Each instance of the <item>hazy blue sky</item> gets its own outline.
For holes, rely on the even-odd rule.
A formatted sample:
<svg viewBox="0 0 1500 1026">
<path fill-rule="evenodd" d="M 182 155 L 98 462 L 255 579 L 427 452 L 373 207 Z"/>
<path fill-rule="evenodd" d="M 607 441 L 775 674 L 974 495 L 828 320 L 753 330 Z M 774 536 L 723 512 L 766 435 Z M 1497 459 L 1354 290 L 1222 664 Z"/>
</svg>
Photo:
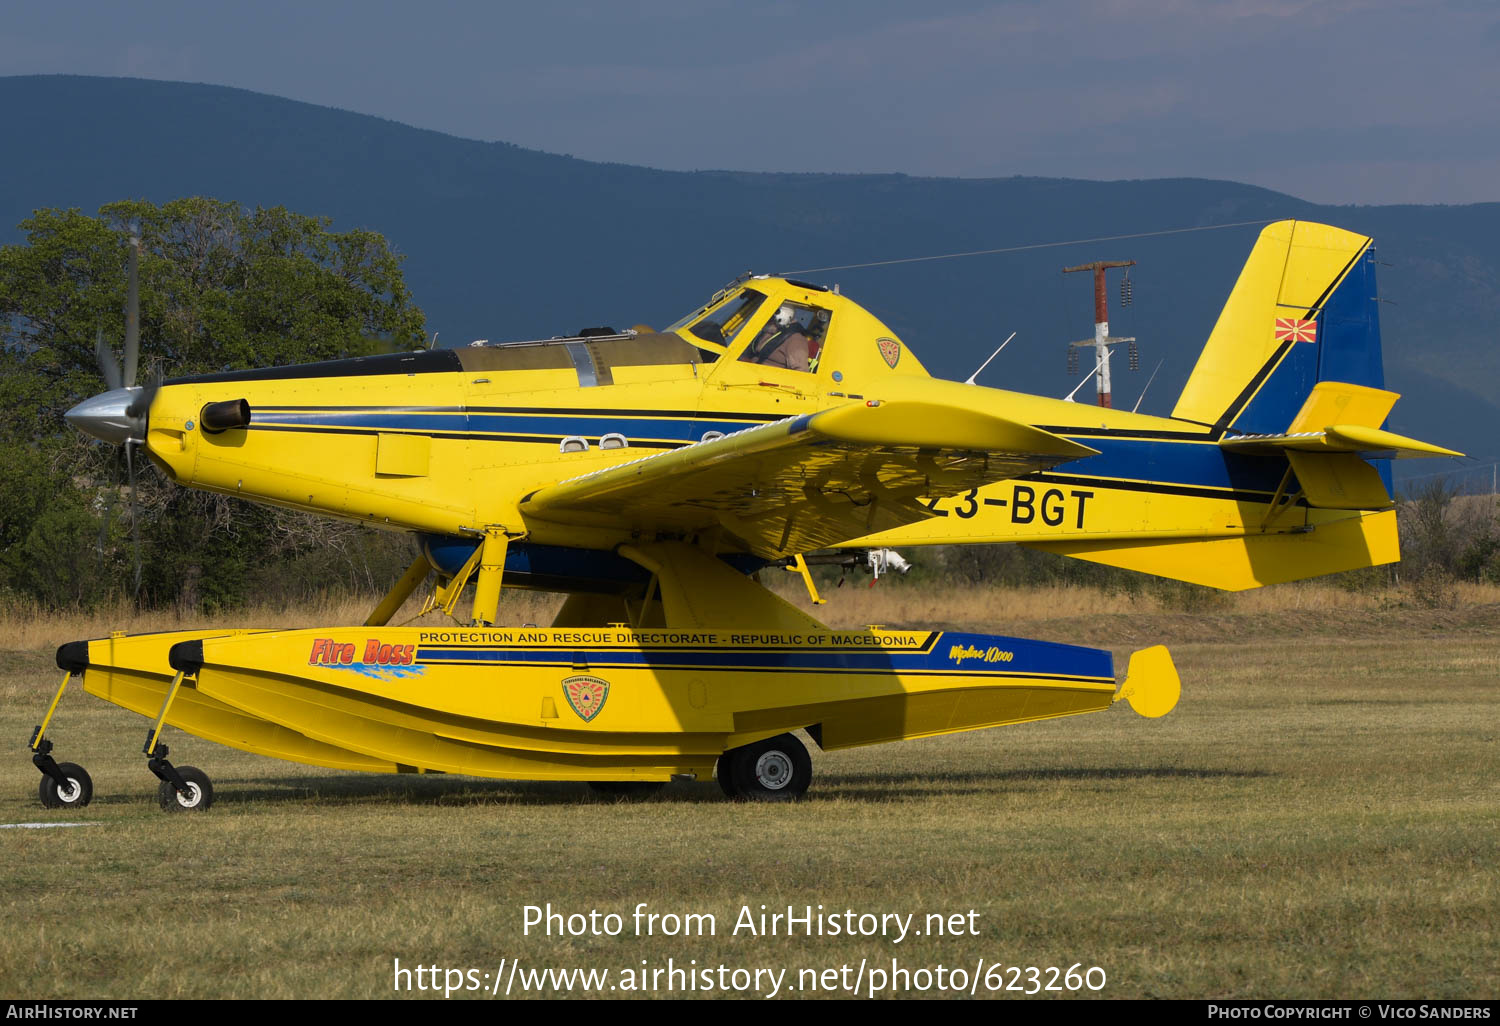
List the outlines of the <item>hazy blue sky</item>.
<svg viewBox="0 0 1500 1026">
<path fill-rule="evenodd" d="M 1250 182 L 1326 203 L 1500 201 L 1500 3 L 1495 0 L 1090 0 L 739 2 L 729 0 L 509 3 L 456 0 L 332 2 L 273 0 L 235 4 L 155 0 L 12 3 L 0 19 L 0 74 L 74 73 L 219 83 L 386 117 L 421 127 L 589 158 L 675 169 L 870 171 L 973 177 L 1020 174 L 1099 178 L 1202 176 Z"/>
</svg>

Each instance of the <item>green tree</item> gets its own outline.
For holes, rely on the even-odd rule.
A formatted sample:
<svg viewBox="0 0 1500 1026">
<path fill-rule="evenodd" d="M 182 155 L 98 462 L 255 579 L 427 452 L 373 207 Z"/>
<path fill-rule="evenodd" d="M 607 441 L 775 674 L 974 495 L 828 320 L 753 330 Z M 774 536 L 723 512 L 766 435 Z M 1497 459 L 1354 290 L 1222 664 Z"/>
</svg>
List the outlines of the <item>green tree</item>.
<svg viewBox="0 0 1500 1026">
<path fill-rule="evenodd" d="M 106 387 L 94 357 L 97 331 L 117 354 L 123 346 L 128 238 L 140 237 L 140 379 L 299 363 L 421 346 L 425 321 L 404 282 L 400 257 L 378 233 L 363 229 L 334 233 L 330 219 L 299 214 L 282 207 L 247 209 L 230 202 L 194 196 L 159 205 L 136 200 L 107 204 L 96 217 L 73 210 L 42 209 L 20 225 L 26 241 L 0 248 L 0 464 L 13 472 L 13 494 L 0 501 L 3 584 L 53 604 L 91 600 L 129 588 L 131 561 L 118 551 L 128 535 L 119 526 L 130 505 L 121 451 L 101 443 L 85 444 L 61 420 L 66 408 Z M 246 568 L 274 535 L 278 553 L 297 554 L 295 515 L 270 512 L 174 489 L 139 462 L 137 494 L 143 555 L 152 568 L 142 575 L 147 600 L 232 605 L 247 586 Z M 205 565 L 221 569 L 201 584 Z"/>
</svg>

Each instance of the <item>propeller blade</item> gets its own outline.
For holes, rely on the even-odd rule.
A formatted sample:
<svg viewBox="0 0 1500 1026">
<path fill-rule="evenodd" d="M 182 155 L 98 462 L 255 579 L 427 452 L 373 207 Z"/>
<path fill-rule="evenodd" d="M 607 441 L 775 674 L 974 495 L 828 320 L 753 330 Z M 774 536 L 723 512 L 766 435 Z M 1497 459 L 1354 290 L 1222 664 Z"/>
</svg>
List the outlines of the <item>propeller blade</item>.
<svg viewBox="0 0 1500 1026">
<path fill-rule="evenodd" d="M 141 242 L 139 237 L 133 235 L 129 241 L 128 266 L 128 283 L 125 340 L 123 363 L 123 380 L 126 385 L 135 385 L 138 365 L 139 337 L 139 261 Z"/>
<path fill-rule="evenodd" d="M 134 551 L 133 601 L 138 605 L 141 584 L 142 570 L 139 528 L 139 507 L 135 474 L 132 456 L 133 445 L 129 442 L 124 446 L 130 494 L 132 542 Z"/>
<path fill-rule="evenodd" d="M 106 383 L 107 388 L 112 391 L 122 387 L 121 371 L 104 339 L 102 325 L 96 331 L 95 355 L 100 372 Z"/>
<path fill-rule="evenodd" d="M 144 436 L 144 421 L 148 414 L 152 402 L 163 381 L 161 374 L 157 373 L 146 385 L 140 388 L 126 409 L 126 415 L 132 419 L 142 421 L 142 436 Z"/>
</svg>

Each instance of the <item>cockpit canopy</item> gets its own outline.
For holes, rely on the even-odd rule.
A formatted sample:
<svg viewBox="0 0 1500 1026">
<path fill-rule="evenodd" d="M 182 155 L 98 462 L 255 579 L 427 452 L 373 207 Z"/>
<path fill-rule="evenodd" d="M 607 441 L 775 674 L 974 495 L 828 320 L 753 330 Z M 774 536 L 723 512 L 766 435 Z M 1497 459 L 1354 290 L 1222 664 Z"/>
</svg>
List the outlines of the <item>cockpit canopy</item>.
<svg viewBox="0 0 1500 1026">
<path fill-rule="evenodd" d="M 787 383 L 795 383 L 797 374 L 828 376 L 831 389 L 838 389 L 848 380 L 866 381 L 885 373 L 927 375 L 925 370 L 888 328 L 856 303 L 821 286 L 795 280 L 761 276 L 738 281 L 716 294 L 707 304 L 671 324 L 666 331 L 702 348 L 708 363 L 711 349 L 735 365 L 751 364 L 767 370 L 793 372 Z"/>
<path fill-rule="evenodd" d="M 741 332 L 754 318 L 768 297 L 764 293 L 752 288 L 745 288 L 734 292 L 683 318 L 669 327 L 667 331 L 678 331 L 685 328 L 695 337 L 725 347 L 731 346 Z"/>
</svg>

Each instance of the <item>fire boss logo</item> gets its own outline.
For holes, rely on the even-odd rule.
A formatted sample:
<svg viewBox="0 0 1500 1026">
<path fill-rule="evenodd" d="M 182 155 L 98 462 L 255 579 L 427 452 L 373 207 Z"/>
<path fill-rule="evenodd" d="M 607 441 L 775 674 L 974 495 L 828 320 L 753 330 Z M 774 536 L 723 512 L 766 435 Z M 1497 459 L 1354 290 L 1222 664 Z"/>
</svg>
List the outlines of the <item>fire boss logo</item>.
<svg viewBox="0 0 1500 1026">
<path fill-rule="evenodd" d="M 893 369 L 897 366 L 901 353 L 900 344 L 894 339 L 886 337 L 876 339 L 876 343 L 883 360 Z"/>
<path fill-rule="evenodd" d="M 411 665 L 414 661 L 415 645 L 402 645 L 384 644 L 377 639 L 367 639 L 361 663 L 368 665 Z M 338 642 L 334 640 L 320 638 L 313 642 L 309 659 L 309 665 L 353 665 L 356 660 L 357 645 L 353 642 Z"/>
<path fill-rule="evenodd" d="M 608 682 L 590 675 L 576 675 L 565 679 L 562 684 L 567 702 L 576 714 L 586 722 L 592 721 L 600 712 L 607 698 L 610 687 Z"/>
</svg>

